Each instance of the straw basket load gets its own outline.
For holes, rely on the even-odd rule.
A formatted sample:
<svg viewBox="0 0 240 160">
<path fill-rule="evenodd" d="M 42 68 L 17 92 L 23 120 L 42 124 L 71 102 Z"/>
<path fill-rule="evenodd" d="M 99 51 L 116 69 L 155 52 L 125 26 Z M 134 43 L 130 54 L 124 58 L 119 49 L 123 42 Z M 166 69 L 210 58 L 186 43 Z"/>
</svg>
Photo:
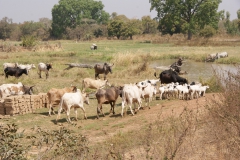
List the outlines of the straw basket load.
<svg viewBox="0 0 240 160">
<path fill-rule="evenodd" d="M 34 113 L 37 109 L 45 107 L 49 106 L 48 105 L 47 94 L 45 93 L 40 93 L 37 95 L 29 95 L 11 96 L 6 98 L 0 102 L 0 115 L 11 115 L 31 113 Z"/>
</svg>

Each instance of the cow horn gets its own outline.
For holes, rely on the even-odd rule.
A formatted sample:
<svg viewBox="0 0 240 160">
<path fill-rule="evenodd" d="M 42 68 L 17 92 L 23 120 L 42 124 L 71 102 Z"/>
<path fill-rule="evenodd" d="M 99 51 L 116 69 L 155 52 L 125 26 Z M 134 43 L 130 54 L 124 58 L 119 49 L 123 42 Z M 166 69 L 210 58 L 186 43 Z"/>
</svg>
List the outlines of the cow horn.
<svg viewBox="0 0 240 160">
<path fill-rule="evenodd" d="M 115 64 L 113 63 L 111 66 L 113 66 Z"/>
</svg>

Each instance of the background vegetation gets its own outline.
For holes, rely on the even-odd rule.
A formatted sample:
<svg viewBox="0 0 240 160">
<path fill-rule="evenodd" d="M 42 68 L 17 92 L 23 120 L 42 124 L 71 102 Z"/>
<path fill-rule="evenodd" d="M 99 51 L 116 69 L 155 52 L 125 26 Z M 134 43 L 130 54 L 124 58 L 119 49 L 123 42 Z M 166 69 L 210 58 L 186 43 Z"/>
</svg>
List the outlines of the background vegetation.
<svg viewBox="0 0 240 160">
<path fill-rule="evenodd" d="M 46 92 L 51 88 L 61 88 L 74 85 L 81 89 L 81 83 L 84 78 L 89 77 L 94 78 L 94 69 L 74 68 L 65 71 L 68 63 L 78 63 L 91 64 L 107 62 L 114 63 L 113 74 L 108 75 L 109 82 L 114 85 L 121 85 L 127 83 L 132 83 L 147 79 L 152 79 L 155 71 L 150 64 L 154 61 L 164 59 L 172 59 L 173 61 L 180 56 L 187 60 L 204 62 L 208 54 L 227 51 L 230 57 L 217 60 L 213 63 L 221 63 L 238 65 L 240 61 L 239 21 L 240 14 L 238 10 L 238 19 L 230 21 L 230 13 L 222 11 L 216 12 L 220 0 L 186 1 L 167 1 L 166 9 L 162 10 L 162 4 L 154 0 L 150 1 L 152 8 L 157 10 L 158 14 L 154 19 L 146 15 L 140 19 L 129 19 L 124 15 L 119 15 L 115 12 L 111 14 L 105 12 L 103 4 L 92 0 L 61 0 L 52 9 L 53 19 L 42 18 L 37 22 L 27 22 L 16 24 L 9 17 L 4 17 L 0 22 L 0 63 L 9 62 L 15 62 L 26 64 L 44 62 L 49 62 L 53 64 L 53 68 L 48 79 L 40 79 L 36 69 L 31 70 L 28 76 L 24 75 L 18 79 L 12 77 L 5 79 L 3 73 L 0 79 L 1 83 L 16 83 L 21 82 L 26 85 L 35 85 L 34 90 L 35 94 Z M 55 116 L 48 117 L 48 108 L 43 108 L 32 114 L 20 115 L 0 120 L 0 159 L 239 159 L 239 153 L 239 85 L 239 67 L 236 74 L 227 73 L 227 77 L 216 72 L 212 77 L 200 77 L 199 81 L 210 86 L 209 95 L 214 98 L 205 100 L 207 105 L 200 106 L 200 99 L 192 106 L 191 101 L 167 100 L 154 100 L 151 104 L 157 118 L 153 119 L 153 113 L 148 115 L 146 110 L 140 111 L 137 115 L 120 118 L 121 102 L 119 97 L 116 107 L 116 115 L 108 115 L 96 120 L 96 108 L 97 104 L 94 94 L 90 95 L 90 105 L 85 107 L 87 112 L 88 120 L 83 120 L 83 113 L 79 113 L 79 121 L 72 124 L 66 123 L 65 114 L 56 126 L 55 121 Z M 173 112 L 174 107 L 164 107 L 170 102 L 181 104 L 184 109 L 179 112 Z M 196 9 L 192 19 L 187 15 L 188 9 Z M 92 43 L 98 44 L 98 50 L 90 50 Z M 103 105 L 104 113 L 110 109 L 110 105 Z M 170 12 L 175 7 L 176 13 Z M 209 17 L 205 19 L 205 12 Z M 88 88 L 87 92 L 94 92 Z M 75 115 L 71 111 L 71 116 Z"/>
</svg>

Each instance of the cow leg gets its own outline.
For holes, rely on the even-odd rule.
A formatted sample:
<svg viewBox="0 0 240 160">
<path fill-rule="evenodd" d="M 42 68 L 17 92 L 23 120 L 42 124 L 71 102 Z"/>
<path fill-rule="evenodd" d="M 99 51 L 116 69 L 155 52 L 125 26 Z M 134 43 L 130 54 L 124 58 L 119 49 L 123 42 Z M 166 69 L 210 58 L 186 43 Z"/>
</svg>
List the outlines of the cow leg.
<svg viewBox="0 0 240 160">
<path fill-rule="evenodd" d="M 78 108 L 74 107 L 75 116 L 75 120 L 78 121 L 77 116 L 77 109 Z"/>
<path fill-rule="evenodd" d="M 41 76 L 41 71 L 39 71 L 38 74 L 39 74 L 39 78 L 43 78 Z"/>
<path fill-rule="evenodd" d="M 125 107 L 124 102 L 123 100 L 122 103 L 122 109 L 121 116 L 123 117 Z"/>
<path fill-rule="evenodd" d="M 104 74 L 104 80 L 106 80 L 106 74 Z"/>
<path fill-rule="evenodd" d="M 67 121 L 70 123 L 72 123 L 70 117 L 70 107 L 72 106 L 67 106 L 67 110 L 66 113 L 67 117 Z"/>
<path fill-rule="evenodd" d="M 57 116 L 56 121 L 57 123 L 58 119 L 60 119 L 62 108 L 60 107 L 58 111 L 58 115 Z"/>
<path fill-rule="evenodd" d="M 97 117 L 99 120 L 99 113 L 101 113 L 105 116 L 102 112 L 102 104 L 98 104 L 97 109 Z"/>
<path fill-rule="evenodd" d="M 46 80 L 49 76 L 48 72 L 47 71 L 46 74 Z"/>
<path fill-rule="evenodd" d="M 84 107 L 80 107 L 82 110 L 84 114 L 84 119 L 88 120 L 87 119 L 86 113 Z"/>
<path fill-rule="evenodd" d="M 95 74 L 95 79 L 98 79 L 96 78 L 100 79 L 99 76 L 99 74 Z"/>
<path fill-rule="evenodd" d="M 54 109 L 52 108 L 52 104 L 50 102 L 49 111 L 49 116 L 51 116 L 51 112 L 53 111 L 54 113 Z"/>
<path fill-rule="evenodd" d="M 105 115 L 103 111 L 102 110 L 102 105 L 101 103 L 101 108 L 100 109 L 103 116 L 105 117 Z"/>
</svg>

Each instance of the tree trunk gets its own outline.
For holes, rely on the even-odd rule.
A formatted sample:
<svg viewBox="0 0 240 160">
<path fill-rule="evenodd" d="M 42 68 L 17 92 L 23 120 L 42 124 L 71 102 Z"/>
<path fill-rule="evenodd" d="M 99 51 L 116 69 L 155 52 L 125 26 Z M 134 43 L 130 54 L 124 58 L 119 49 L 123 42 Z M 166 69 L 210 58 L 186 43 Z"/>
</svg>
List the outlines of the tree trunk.
<svg viewBox="0 0 240 160">
<path fill-rule="evenodd" d="M 189 29 L 188 31 L 188 40 L 191 40 L 192 38 L 192 33 Z"/>
</svg>

